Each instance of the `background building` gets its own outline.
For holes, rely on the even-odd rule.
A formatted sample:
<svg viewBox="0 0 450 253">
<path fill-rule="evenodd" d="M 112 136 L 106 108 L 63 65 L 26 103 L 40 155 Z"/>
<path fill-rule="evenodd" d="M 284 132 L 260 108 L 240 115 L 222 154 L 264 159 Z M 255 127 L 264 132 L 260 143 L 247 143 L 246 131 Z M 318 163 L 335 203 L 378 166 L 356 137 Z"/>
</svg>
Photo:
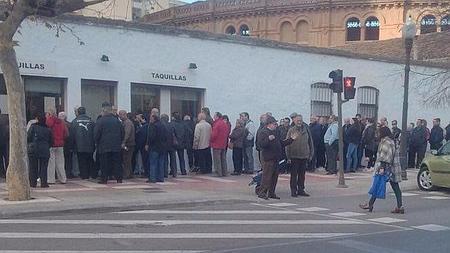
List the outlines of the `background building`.
<svg viewBox="0 0 450 253">
<path fill-rule="evenodd" d="M 244 36 L 249 36 L 285 42 L 324 47 L 340 46 L 361 41 L 383 40 L 401 37 L 401 28 L 407 16 L 411 15 L 414 20 L 420 25 L 419 33 L 423 34 L 427 33 L 450 30 L 450 1 L 446 0 L 298 0 L 251 0 L 247 1 L 237 0 L 209 0 L 172 8 L 148 15 L 144 18 L 146 22 L 169 25 L 218 33 L 234 34 Z"/>
<path fill-rule="evenodd" d="M 142 18 L 144 15 L 149 14 L 170 8 L 172 7 L 179 6 L 186 4 L 186 3 L 181 1 L 175 0 L 109 0 L 99 4 L 90 6 L 82 10 L 75 12 L 84 16 L 88 16 L 102 18 L 117 19 L 130 21 Z"/>
<path fill-rule="evenodd" d="M 147 24 L 72 16 L 57 20 L 71 27 L 72 32 L 60 33 L 59 37 L 54 36 L 55 31 L 47 28 L 43 22 L 24 22 L 19 33 L 14 37 L 22 45 L 17 48 L 17 55 L 25 86 L 27 116 L 29 120 L 35 112 L 44 112 L 53 109 L 67 111 L 70 119 L 74 117 L 73 108 L 80 105 L 86 107 L 89 115 L 95 119 L 100 112 L 102 102 L 109 101 L 120 109 L 136 112 L 149 110 L 153 107 L 159 107 L 162 113 L 178 112 L 195 116 L 203 105 L 210 107 L 212 112 L 218 111 L 228 114 L 233 123 L 241 111 L 248 111 L 256 121 L 261 113 L 270 111 L 278 118 L 284 117 L 296 110 L 307 118 L 311 115 L 326 116 L 336 112 L 336 99 L 328 87 L 330 71 L 339 68 L 343 69 L 345 75 L 356 77 L 356 99 L 344 104 L 344 116 L 350 116 L 360 113 L 367 117 L 387 116 L 389 120 L 394 119 L 400 120 L 402 115 L 404 60 L 400 48 L 395 55 L 371 55 L 333 49 L 309 47 L 245 37 L 232 36 Z M 409 119 L 440 117 L 445 125 L 449 122 L 448 105 L 432 107 L 424 102 L 434 92 L 436 87 L 430 76 L 450 69 L 449 58 L 438 61 L 428 61 L 432 55 L 414 59 L 412 63 Z M 0 77 L 0 109 L 7 114 L 5 85 Z M 418 50 L 430 41 L 448 42 L 448 37 L 417 39 Z M 72 33 L 84 42 L 82 46 Z M 445 33 L 436 33 L 425 36 L 443 35 Z M 153 43 L 141 43 L 149 40 Z M 428 43 L 430 49 L 435 46 Z"/>
</svg>

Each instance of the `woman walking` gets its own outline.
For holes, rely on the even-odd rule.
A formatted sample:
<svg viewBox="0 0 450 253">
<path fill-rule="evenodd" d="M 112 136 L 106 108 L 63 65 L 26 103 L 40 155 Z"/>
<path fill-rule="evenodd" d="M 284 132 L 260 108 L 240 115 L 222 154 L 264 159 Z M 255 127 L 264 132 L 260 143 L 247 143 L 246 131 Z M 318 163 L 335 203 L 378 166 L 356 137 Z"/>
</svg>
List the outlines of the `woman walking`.
<svg viewBox="0 0 450 253">
<path fill-rule="evenodd" d="M 391 211 L 394 213 L 399 213 L 404 214 L 404 209 L 402 203 L 402 193 L 399 186 L 399 182 L 401 182 L 401 168 L 399 160 L 399 154 L 398 150 L 397 145 L 391 138 L 392 134 L 388 127 L 381 127 L 379 130 L 379 135 L 380 141 L 377 154 L 376 169 L 376 173 L 380 175 L 385 175 L 389 178 L 388 180 L 395 194 L 397 202 L 397 207 Z M 370 212 L 372 212 L 376 198 L 373 194 L 368 204 L 361 204 L 360 208 L 367 210 Z"/>
<path fill-rule="evenodd" d="M 51 131 L 46 124 L 46 118 L 41 115 L 38 116 L 36 116 L 36 123 L 32 124 L 29 129 L 27 135 L 29 163 L 30 170 L 29 173 L 30 186 L 34 188 L 37 186 L 37 178 L 40 177 L 40 183 L 42 188 L 48 188 L 47 175 L 47 169 L 50 156 L 50 148 L 53 142 Z"/>
<path fill-rule="evenodd" d="M 244 141 L 248 133 L 248 131 L 245 127 L 245 125 L 244 121 L 238 119 L 236 122 L 236 125 L 232 132 L 230 136 L 230 141 L 231 147 L 228 148 L 232 148 L 232 155 L 233 159 L 234 171 L 231 175 L 241 175 L 243 168 L 243 153 Z"/>
</svg>

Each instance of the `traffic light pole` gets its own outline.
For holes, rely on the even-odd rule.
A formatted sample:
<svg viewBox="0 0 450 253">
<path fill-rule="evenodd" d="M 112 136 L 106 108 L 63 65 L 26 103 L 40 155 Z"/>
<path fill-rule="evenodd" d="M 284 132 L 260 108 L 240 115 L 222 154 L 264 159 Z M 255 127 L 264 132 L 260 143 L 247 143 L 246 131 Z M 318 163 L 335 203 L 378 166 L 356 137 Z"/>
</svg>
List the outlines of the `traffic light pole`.
<svg viewBox="0 0 450 253">
<path fill-rule="evenodd" d="M 342 93 L 336 93 L 337 94 L 338 112 L 338 129 L 339 139 L 338 141 L 339 145 L 339 150 L 338 154 L 339 158 L 338 165 L 338 174 L 339 182 L 337 187 L 340 188 L 345 188 L 349 187 L 345 184 L 344 167 L 344 147 L 343 134 L 342 113 L 342 104 L 348 101 L 342 101 Z"/>
</svg>

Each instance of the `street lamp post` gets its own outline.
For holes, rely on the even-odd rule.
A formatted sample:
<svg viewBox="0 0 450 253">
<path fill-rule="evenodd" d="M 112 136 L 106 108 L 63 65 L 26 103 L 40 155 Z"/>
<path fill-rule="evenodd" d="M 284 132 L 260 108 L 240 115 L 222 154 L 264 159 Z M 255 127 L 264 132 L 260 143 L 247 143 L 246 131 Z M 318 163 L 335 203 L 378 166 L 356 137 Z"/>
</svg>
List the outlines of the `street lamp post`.
<svg viewBox="0 0 450 253">
<path fill-rule="evenodd" d="M 402 28 L 402 35 L 405 42 L 406 55 L 405 64 L 404 89 L 403 107 L 402 114 L 402 132 L 400 140 L 400 160 L 402 171 L 402 179 L 407 181 L 407 172 L 406 170 L 408 166 L 407 155 L 407 133 L 408 115 L 408 107 L 409 85 L 410 65 L 412 46 L 413 48 L 413 40 L 416 34 L 416 27 L 415 23 L 411 20 L 410 16 Z"/>
</svg>

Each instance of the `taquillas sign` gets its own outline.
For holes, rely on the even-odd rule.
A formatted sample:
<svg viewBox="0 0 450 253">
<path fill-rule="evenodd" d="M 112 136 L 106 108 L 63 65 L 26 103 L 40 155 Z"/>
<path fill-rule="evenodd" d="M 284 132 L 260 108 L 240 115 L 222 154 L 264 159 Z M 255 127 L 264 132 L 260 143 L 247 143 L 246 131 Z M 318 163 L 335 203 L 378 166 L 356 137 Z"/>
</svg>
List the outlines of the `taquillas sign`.
<svg viewBox="0 0 450 253">
<path fill-rule="evenodd" d="M 172 74 L 162 73 L 152 72 L 152 77 L 155 79 L 167 80 L 180 81 L 187 81 L 187 77 L 184 75 L 180 75 Z"/>
</svg>

